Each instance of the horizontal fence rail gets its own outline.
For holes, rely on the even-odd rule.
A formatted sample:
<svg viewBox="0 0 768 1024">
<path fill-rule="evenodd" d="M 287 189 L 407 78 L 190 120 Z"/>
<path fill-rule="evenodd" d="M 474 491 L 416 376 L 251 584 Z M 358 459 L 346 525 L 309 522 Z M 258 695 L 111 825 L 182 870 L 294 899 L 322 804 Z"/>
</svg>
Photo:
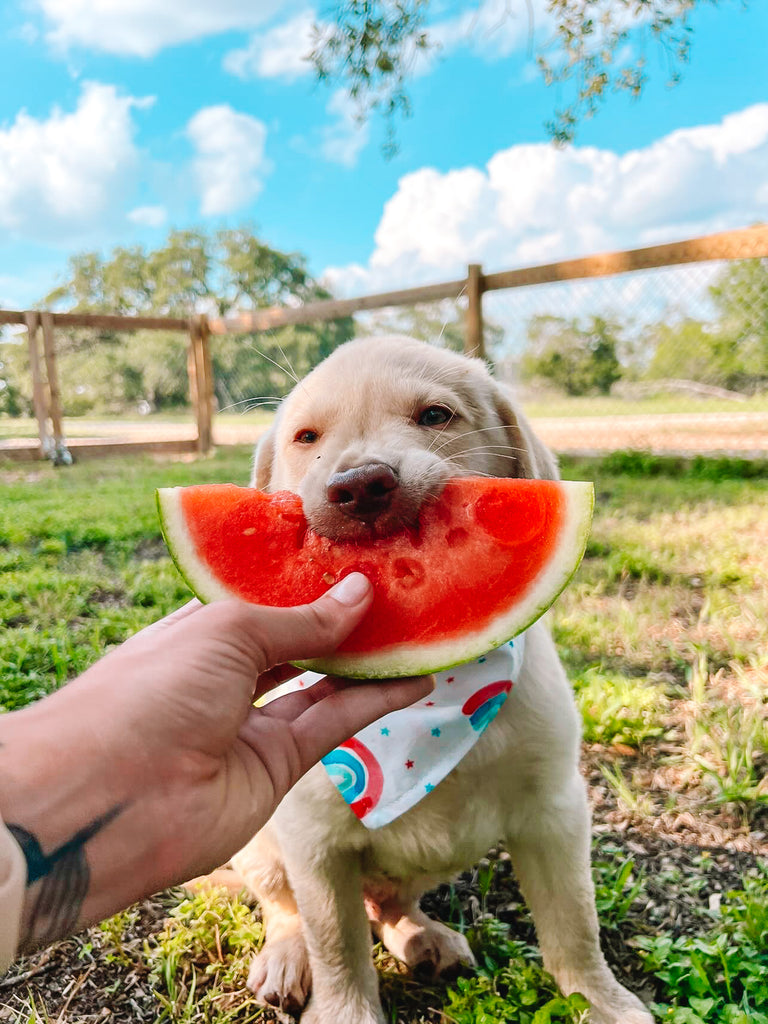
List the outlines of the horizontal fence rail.
<svg viewBox="0 0 768 1024">
<path fill-rule="evenodd" d="M 189 331 L 191 319 L 166 316 L 151 316 L 71 313 L 49 312 L 54 326 L 65 327 L 86 327 L 105 330 L 134 331 L 141 330 L 160 330 Z M 0 325 L 26 324 L 27 312 L 0 310 Z"/>
<path fill-rule="evenodd" d="M 26 328 L 30 383 L 28 401 L 37 425 L 37 440 L 0 439 L 0 458 L 48 457 L 66 462 L 72 451 L 85 455 L 142 449 L 207 452 L 214 443 L 214 414 L 217 398 L 220 405 L 240 404 L 226 397 L 233 390 L 215 375 L 216 342 L 230 335 L 268 337 L 274 330 L 299 325 L 317 325 L 365 314 L 381 314 L 373 323 L 397 330 L 399 316 L 440 303 L 451 305 L 465 353 L 484 357 L 489 336 L 499 329 L 499 312 L 503 312 L 507 322 L 528 323 L 532 316 L 574 325 L 583 313 L 585 303 L 552 291 L 551 305 L 542 306 L 541 296 L 558 286 L 588 288 L 588 282 L 602 279 L 625 280 L 624 275 L 650 276 L 670 270 L 666 288 L 672 301 L 680 285 L 671 268 L 700 265 L 695 285 L 703 295 L 710 279 L 702 268 L 718 262 L 768 258 L 768 226 L 758 226 L 675 242 L 485 274 L 479 264 L 469 264 L 465 278 L 358 297 L 241 311 L 224 316 L 195 315 L 190 317 L 44 311 L 0 311 L 0 325 Z M 194 414 L 194 430 L 165 427 L 165 436 L 146 439 L 144 430 L 134 423 L 131 437 L 115 442 L 107 436 L 65 440 L 56 332 L 76 329 L 114 334 L 121 332 L 158 331 L 182 334 L 187 338 L 186 372 L 188 400 Z M 666 392 L 745 401 L 747 396 L 707 381 L 681 380 L 671 372 Z M 584 430 L 547 427 L 546 416 L 537 422 L 551 431 L 551 444 L 560 450 L 569 450 L 567 436 L 573 439 L 570 450 L 588 450 Z M 742 417 L 756 417 L 762 425 L 750 455 L 768 455 L 768 414 L 745 412 Z M 622 433 L 626 420 L 616 424 L 616 439 L 639 438 L 638 445 L 653 446 L 654 433 Z M 657 385 L 637 380 L 624 389 L 641 397 Z M 684 442 L 696 429 L 678 417 L 676 437 Z M 215 427 L 218 438 L 241 439 L 233 428 Z M 628 301 L 617 290 L 614 307 L 624 309 Z M 355 322 L 355 330 L 371 333 L 364 320 Z M 512 297 L 519 295 L 527 298 L 513 308 Z M 269 357 L 253 346 L 255 354 L 270 361 Z M 0 371 L 0 397 L 5 384 Z M 594 320 L 598 303 L 591 307 Z M 236 343 L 249 344 L 246 336 Z"/>
</svg>

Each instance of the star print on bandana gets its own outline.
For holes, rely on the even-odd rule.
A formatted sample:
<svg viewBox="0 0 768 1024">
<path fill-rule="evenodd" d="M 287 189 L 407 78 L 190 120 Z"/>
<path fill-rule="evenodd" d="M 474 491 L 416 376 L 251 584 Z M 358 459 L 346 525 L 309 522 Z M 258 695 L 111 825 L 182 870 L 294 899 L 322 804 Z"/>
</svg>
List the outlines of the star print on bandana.
<svg viewBox="0 0 768 1024">
<path fill-rule="evenodd" d="M 407 811 L 432 791 L 461 761 L 493 720 L 519 678 L 523 660 L 525 641 L 523 635 L 474 661 L 446 672 L 436 673 L 436 685 L 430 700 L 390 714 L 362 730 L 323 759 L 327 772 L 352 810 L 366 827 L 373 829 L 386 825 Z M 299 680 L 309 686 L 322 677 L 305 672 Z M 294 680 L 290 685 L 296 689 L 301 682 Z"/>
</svg>

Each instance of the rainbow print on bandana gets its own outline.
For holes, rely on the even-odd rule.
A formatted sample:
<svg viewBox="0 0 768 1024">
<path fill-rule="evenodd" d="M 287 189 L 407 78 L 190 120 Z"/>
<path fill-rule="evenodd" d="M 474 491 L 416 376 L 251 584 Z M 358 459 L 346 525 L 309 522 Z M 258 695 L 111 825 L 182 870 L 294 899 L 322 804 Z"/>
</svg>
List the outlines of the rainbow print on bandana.
<svg viewBox="0 0 768 1024">
<path fill-rule="evenodd" d="M 377 829 L 390 824 L 432 793 L 480 739 L 521 677 L 526 638 L 523 634 L 473 661 L 437 673 L 435 687 L 427 699 L 388 714 L 364 728 L 325 757 L 322 763 L 331 783 L 338 789 L 353 813 L 367 829 Z M 295 689 L 312 685 L 323 677 L 310 671 L 288 684 Z"/>
<path fill-rule="evenodd" d="M 368 748 L 357 737 L 353 737 L 324 757 L 322 761 L 330 777 L 356 816 L 361 819 L 379 802 L 383 786 L 383 773 L 377 760 Z"/>
<path fill-rule="evenodd" d="M 467 716 L 473 729 L 477 732 L 482 732 L 491 722 L 504 702 L 512 687 L 512 682 L 508 680 L 500 680 L 486 685 L 474 693 L 462 706 L 462 713 Z"/>
</svg>

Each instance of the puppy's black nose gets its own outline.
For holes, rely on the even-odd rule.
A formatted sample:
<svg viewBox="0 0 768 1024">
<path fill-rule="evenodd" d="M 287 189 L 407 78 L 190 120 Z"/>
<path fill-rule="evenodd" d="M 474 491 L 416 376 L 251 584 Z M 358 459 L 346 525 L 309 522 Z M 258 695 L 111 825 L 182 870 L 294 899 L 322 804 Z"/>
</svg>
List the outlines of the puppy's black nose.
<svg viewBox="0 0 768 1024">
<path fill-rule="evenodd" d="M 326 495 L 328 502 L 339 507 L 341 511 L 356 518 L 372 519 L 388 508 L 399 485 L 397 475 L 389 465 L 372 463 L 333 474 L 327 484 Z"/>
</svg>

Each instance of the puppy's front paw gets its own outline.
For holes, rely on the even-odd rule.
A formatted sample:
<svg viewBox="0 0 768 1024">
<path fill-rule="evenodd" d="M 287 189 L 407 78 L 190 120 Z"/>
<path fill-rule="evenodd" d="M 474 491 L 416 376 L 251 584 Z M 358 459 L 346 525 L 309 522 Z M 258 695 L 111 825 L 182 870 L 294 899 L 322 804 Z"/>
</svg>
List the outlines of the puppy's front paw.
<svg viewBox="0 0 768 1024">
<path fill-rule="evenodd" d="M 380 930 L 382 940 L 390 952 L 413 970 L 426 968 L 435 976 L 456 973 L 464 966 L 474 966 L 475 960 L 465 936 L 439 922 L 420 915 L 416 920 L 406 916 L 400 919 L 396 925 L 383 925 Z"/>
<path fill-rule="evenodd" d="M 311 974 L 306 947 L 302 934 L 298 932 L 282 938 L 268 941 L 252 961 L 246 986 L 254 993 L 258 1002 L 264 1005 L 275 1007 L 297 1016 L 306 1003 L 311 987 Z"/>
</svg>

